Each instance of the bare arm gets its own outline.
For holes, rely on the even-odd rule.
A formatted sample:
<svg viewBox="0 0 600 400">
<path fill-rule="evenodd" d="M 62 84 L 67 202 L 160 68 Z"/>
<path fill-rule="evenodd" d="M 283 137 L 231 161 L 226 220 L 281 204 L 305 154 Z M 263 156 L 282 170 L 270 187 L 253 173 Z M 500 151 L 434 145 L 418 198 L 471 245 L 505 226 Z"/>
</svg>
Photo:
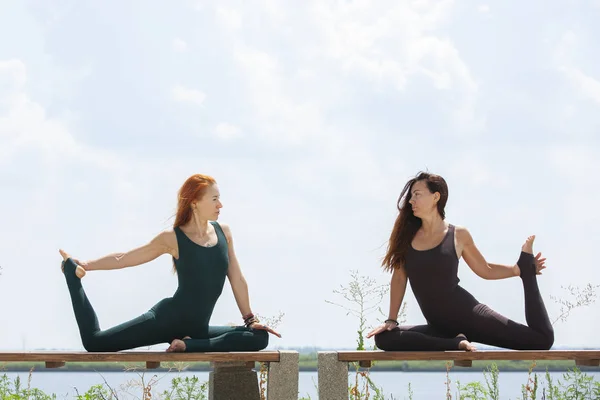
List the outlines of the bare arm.
<svg viewBox="0 0 600 400">
<path fill-rule="evenodd" d="M 407 283 L 407 276 L 404 267 L 400 267 L 399 269 L 394 269 L 391 279 L 390 284 L 390 309 L 388 319 L 397 320 L 399 311 L 405 294 Z"/>
<path fill-rule="evenodd" d="M 462 256 L 467 264 L 473 271 L 477 275 L 484 279 L 491 280 L 510 278 L 519 275 L 519 271 L 517 265 L 505 265 L 488 263 L 477 248 L 471 235 L 467 229 L 463 227 L 456 227 L 457 243 L 462 249 Z"/>
<path fill-rule="evenodd" d="M 173 233 L 166 231 L 158 235 L 147 244 L 125 253 L 113 253 L 95 260 L 79 263 L 86 271 L 99 270 L 107 270 L 120 269 L 135 266 L 146 263 L 155 259 L 164 254 L 168 254 L 175 255 L 176 249 L 176 243 L 173 243 L 172 237 Z"/>
<path fill-rule="evenodd" d="M 407 281 L 407 275 L 403 266 L 393 270 L 390 285 L 390 309 L 388 319 L 384 324 L 377 327 L 370 331 L 366 336 L 366 338 L 370 338 L 386 330 L 393 330 L 398 324 L 397 320 L 401 305 L 406 291 Z M 389 321 L 390 320 L 396 321 L 395 322 Z"/>
<path fill-rule="evenodd" d="M 228 267 L 228 278 L 237 304 L 242 316 L 246 316 L 252 313 L 249 298 L 248 285 L 242 272 L 234 250 L 232 234 L 228 225 L 220 224 L 227 239 L 228 245 L 229 266 Z"/>
<path fill-rule="evenodd" d="M 220 224 L 227 239 L 228 245 L 229 266 L 228 267 L 228 278 L 237 304 L 243 318 L 245 318 L 252 314 L 250 303 L 247 283 L 243 275 L 237 259 L 233 245 L 233 240 L 231 231 L 228 225 Z M 264 330 L 281 338 L 281 334 L 275 331 L 271 328 L 261 323 L 257 321 L 249 323 L 248 327 L 254 329 Z"/>
</svg>

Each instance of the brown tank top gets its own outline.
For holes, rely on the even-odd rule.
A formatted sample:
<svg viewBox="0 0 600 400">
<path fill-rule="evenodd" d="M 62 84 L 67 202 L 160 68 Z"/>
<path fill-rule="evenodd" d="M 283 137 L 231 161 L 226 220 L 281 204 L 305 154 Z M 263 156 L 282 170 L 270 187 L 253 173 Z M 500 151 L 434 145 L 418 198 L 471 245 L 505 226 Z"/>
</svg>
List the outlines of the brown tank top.
<svg viewBox="0 0 600 400">
<path fill-rule="evenodd" d="M 411 245 L 406 255 L 405 269 L 412 291 L 425 317 L 429 322 L 446 321 L 449 313 L 453 312 L 458 304 L 470 306 L 478 303 L 471 295 L 459 286 L 458 270 L 459 260 L 457 256 L 454 242 L 455 228 L 451 223 L 442 242 L 434 248 L 422 251 L 414 249 Z"/>
</svg>

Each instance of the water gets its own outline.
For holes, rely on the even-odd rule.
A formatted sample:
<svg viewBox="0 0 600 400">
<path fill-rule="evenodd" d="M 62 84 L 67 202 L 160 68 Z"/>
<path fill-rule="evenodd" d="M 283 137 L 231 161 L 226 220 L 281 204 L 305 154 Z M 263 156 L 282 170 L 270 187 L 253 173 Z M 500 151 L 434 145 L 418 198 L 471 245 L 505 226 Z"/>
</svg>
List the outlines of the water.
<svg viewBox="0 0 600 400">
<path fill-rule="evenodd" d="M 55 393 L 59 399 L 72 398 L 76 393 L 75 387 L 81 395 L 93 385 L 104 383 L 104 378 L 110 386 L 119 391 L 119 399 L 130 399 L 141 398 L 142 389 L 139 383 L 141 375 L 135 372 L 33 372 L 31 386 L 42 390 L 47 393 Z M 411 383 L 414 399 L 434 399 L 444 398 L 446 391 L 446 374 L 442 372 L 380 372 L 376 371 L 371 373 L 371 379 L 386 392 L 386 399 L 393 395 L 395 400 L 408 399 L 408 384 Z M 499 377 L 500 397 L 504 399 L 515 399 L 521 394 L 521 385 L 527 382 L 527 372 L 501 372 Z M 173 372 L 169 373 L 161 372 L 150 373 L 146 372 L 143 376 L 146 382 L 153 378 L 157 380 L 153 392 L 153 398 L 170 387 L 171 379 L 176 376 L 187 377 L 196 376 L 203 382 L 208 380 L 208 372 Z M 317 399 L 317 372 L 300 372 L 299 379 L 299 395 L 313 399 Z M 482 372 L 450 372 L 452 398 L 456 398 L 456 385 L 457 379 L 462 385 L 477 381 L 486 384 Z M 26 383 L 28 378 L 28 372 L 4 372 L 12 380 L 18 376 Z M 552 372 L 551 376 L 555 382 L 563 376 L 563 372 Z M 585 372 L 600 382 L 600 372 Z M 544 372 L 537 374 L 542 387 L 545 383 Z M 351 373 L 349 382 L 353 382 L 354 377 Z M 139 382 L 132 386 L 127 384 L 133 382 Z M 541 390 L 538 397 L 541 398 Z"/>
</svg>

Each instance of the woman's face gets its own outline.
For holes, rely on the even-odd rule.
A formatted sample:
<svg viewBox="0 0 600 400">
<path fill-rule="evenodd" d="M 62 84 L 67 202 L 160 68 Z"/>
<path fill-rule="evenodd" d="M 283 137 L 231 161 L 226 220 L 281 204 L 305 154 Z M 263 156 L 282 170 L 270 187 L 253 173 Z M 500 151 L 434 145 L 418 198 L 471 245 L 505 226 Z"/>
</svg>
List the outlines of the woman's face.
<svg viewBox="0 0 600 400">
<path fill-rule="evenodd" d="M 195 202 L 195 205 L 192 206 L 195 207 L 194 213 L 198 219 L 202 220 L 207 220 L 216 221 L 220 213 L 220 210 L 223 206 L 220 200 L 220 195 L 218 186 L 215 184 L 209 186 L 201 199 Z"/>
<path fill-rule="evenodd" d="M 439 199 L 439 193 L 431 193 L 427 185 L 426 181 L 422 180 L 414 183 L 411 188 L 411 197 L 409 201 L 414 215 L 421 218 L 434 212 L 437 211 L 437 202 Z"/>
</svg>

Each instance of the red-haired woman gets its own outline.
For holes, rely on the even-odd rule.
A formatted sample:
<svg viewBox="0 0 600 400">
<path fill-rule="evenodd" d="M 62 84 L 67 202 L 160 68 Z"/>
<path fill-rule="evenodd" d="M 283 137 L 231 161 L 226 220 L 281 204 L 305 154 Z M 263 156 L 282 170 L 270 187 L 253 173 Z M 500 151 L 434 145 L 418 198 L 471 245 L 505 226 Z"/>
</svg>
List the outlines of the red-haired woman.
<svg viewBox="0 0 600 400">
<path fill-rule="evenodd" d="M 235 254 L 231 230 L 227 225 L 216 223 L 222 206 L 218 187 L 213 177 L 197 174 L 188 178 L 179 191 L 177 212 L 174 227 L 159 234 L 147 244 L 126 253 L 111 254 L 93 261 L 82 262 L 69 256 L 65 251 L 59 250 L 63 257 L 62 268 L 65 275 L 84 348 L 88 351 L 111 352 L 169 342 L 168 352 L 259 351 L 268 345 L 268 332 L 281 337 L 278 333 L 260 323 L 251 310 L 248 293 L 248 288 Z M 82 287 L 81 279 L 87 271 L 119 269 L 144 264 L 164 254 L 172 256 L 174 269 L 178 277 L 178 288 L 172 297 L 161 300 L 151 310 L 132 320 L 106 330 L 100 330 L 96 315 Z M 244 321 L 244 326 L 234 327 L 219 327 L 209 326 L 209 321 L 215 305 L 222 291 L 226 277 L 228 278 Z"/>
<path fill-rule="evenodd" d="M 535 278 L 545 267 L 541 254 L 533 255 L 534 236 L 530 236 L 522 247 L 519 259 L 515 265 L 489 264 L 478 250 L 468 230 L 445 222 L 445 208 L 448 197 L 448 186 L 441 176 L 422 172 L 406 184 L 398 200 L 398 215 L 390 239 L 387 253 L 383 261 L 384 268 L 392 273 L 391 283 L 389 320 L 369 333 L 367 337 L 375 336 L 376 345 L 383 350 L 399 351 L 418 350 L 476 350 L 468 340 L 494 346 L 520 350 L 548 350 L 554 342 L 554 333 Z M 519 276 L 524 288 L 527 326 L 515 322 L 499 314 L 477 300 L 459 285 L 457 274 L 458 264 L 461 256 L 472 270 L 483 279 L 502 279 Z M 396 320 L 406 289 L 407 281 L 411 283 L 411 288 L 428 324 L 416 326 L 399 326 Z"/>
</svg>

